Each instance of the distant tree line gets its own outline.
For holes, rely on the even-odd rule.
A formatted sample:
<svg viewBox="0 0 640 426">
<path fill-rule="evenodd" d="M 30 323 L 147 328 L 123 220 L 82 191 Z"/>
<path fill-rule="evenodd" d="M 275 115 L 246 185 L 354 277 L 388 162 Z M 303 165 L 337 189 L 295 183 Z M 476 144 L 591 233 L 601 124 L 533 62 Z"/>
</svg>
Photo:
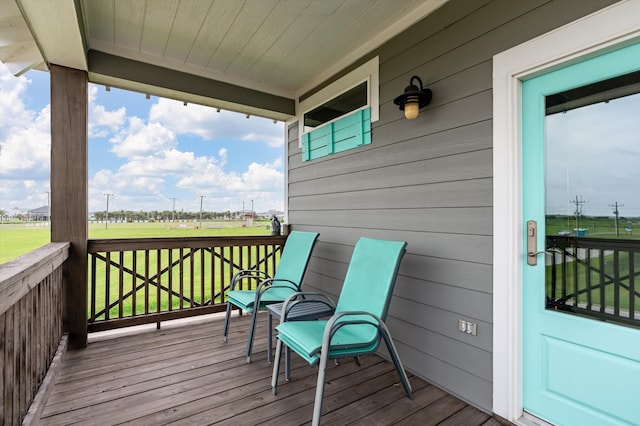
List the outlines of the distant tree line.
<svg viewBox="0 0 640 426">
<path fill-rule="evenodd" d="M 160 221 L 164 222 L 177 221 L 192 221 L 201 219 L 206 221 L 217 220 L 242 220 L 249 211 L 228 211 L 218 212 L 206 211 L 198 212 L 165 210 L 161 211 L 156 210 L 148 211 L 116 210 L 108 212 L 109 221 L 116 222 L 137 222 L 144 221 L 153 222 Z M 5 210 L 0 209 L 0 221 L 7 220 L 33 221 L 38 220 L 46 220 L 46 218 L 39 218 L 23 213 L 17 213 L 11 214 Z M 104 221 L 106 217 L 106 211 L 97 211 L 90 214 L 89 219 L 92 221 Z M 271 212 L 261 215 L 256 215 L 256 220 L 261 217 L 270 218 L 273 213 Z M 283 213 L 278 213 L 279 217 Z"/>
<path fill-rule="evenodd" d="M 120 210 L 118 211 L 109 211 L 108 215 L 109 221 L 124 222 L 151 221 L 160 221 L 165 222 L 174 220 L 177 221 L 190 221 L 202 219 L 203 220 L 239 220 L 243 218 L 243 211 L 227 211 L 221 212 L 201 211 L 203 212 L 175 211 L 166 210 L 160 211 L 155 210 L 149 211 L 142 211 Z M 106 211 L 93 212 L 90 220 L 100 221 L 104 221 L 106 217 Z"/>
</svg>

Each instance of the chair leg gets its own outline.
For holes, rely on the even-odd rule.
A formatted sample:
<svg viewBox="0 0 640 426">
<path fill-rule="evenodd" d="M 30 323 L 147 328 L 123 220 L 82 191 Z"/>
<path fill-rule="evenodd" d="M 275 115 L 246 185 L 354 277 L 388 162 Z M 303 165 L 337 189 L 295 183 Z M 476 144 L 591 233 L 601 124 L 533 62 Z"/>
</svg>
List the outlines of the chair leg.
<svg viewBox="0 0 640 426">
<path fill-rule="evenodd" d="M 255 331 L 257 323 L 257 319 L 258 309 L 253 309 L 252 313 L 252 317 L 247 344 L 246 355 L 247 359 L 247 363 L 251 363 L 252 348 Z"/>
<path fill-rule="evenodd" d="M 325 379 L 328 356 L 327 351 L 323 350 L 321 353 L 320 362 L 318 368 L 318 375 L 315 398 L 313 415 L 312 422 L 312 426 L 319 426 L 322 409 L 323 395 L 324 391 Z"/>
<path fill-rule="evenodd" d="M 273 368 L 272 379 L 271 383 L 272 387 L 272 394 L 275 395 L 277 394 L 277 385 L 279 372 L 280 358 L 281 358 L 282 342 L 281 340 L 277 339 L 275 358 Z"/>
<path fill-rule="evenodd" d="M 225 319 L 223 334 L 224 341 L 225 343 L 227 342 L 229 326 L 230 319 L 232 308 L 232 304 L 229 302 L 227 302 L 226 316 Z"/>
<path fill-rule="evenodd" d="M 272 315 L 270 310 L 268 310 L 268 324 L 267 347 L 267 360 L 269 364 L 271 364 L 273 359 L 273 346 L 272 342 L 273 336 L 273 332 L 272 325 L 273 327 Z"/>
<path fill-rule="evenodd" d="M 394 344 L 388 332 L 388 330 L 384 329 L 380 329 L 380 330 L 387 346 L 388 352 L 390 353 L 392 360 L 400 378 L 407 397 L 412 400 L 412 390 L 408 378 L 404 369 L 401 362 Z"/>
<path fill-rule="evenodd" d="M 286 345 L 284 345 L 285 357 L 285 381 L 290 381 L 291 365 L 291 359 L 289 347 Z"/>
</svg>

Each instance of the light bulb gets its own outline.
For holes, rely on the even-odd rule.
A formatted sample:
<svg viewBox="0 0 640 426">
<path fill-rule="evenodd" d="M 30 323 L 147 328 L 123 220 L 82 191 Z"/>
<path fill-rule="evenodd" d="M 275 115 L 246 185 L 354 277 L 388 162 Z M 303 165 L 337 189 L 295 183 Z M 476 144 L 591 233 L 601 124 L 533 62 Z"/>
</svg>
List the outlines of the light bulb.
<svg viewBox="0 0 640 426">
<path fill-rule="evenodd" d="M 419 106 L 418 102 L 412 102 L 410 103 L 406 103 L 404 106 L 404 111 L 406 120 L 407 119 L 414 119 L 418 116 L 419 112 Z"/>
</svg>

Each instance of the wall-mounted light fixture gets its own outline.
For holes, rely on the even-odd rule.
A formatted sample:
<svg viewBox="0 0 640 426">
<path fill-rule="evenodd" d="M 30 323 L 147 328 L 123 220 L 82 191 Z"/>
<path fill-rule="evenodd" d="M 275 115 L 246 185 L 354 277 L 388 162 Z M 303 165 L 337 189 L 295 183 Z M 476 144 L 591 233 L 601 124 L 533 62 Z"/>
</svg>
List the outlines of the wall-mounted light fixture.
<svg viewBox="0 0 640 426">
<path fill-rule="evenodd" d="M 432 93 L 430 89 L 424 89 L 421 80 L 418 76 L 412 76 L 410 80 L 410 85 L 406 87 L 403 94 L 394 99 L 394 103 L 399 106 L 399 110 L 403 110 L 407 119 L 415 119 L 418 115 L 420 109 L 429 104 L 432 98 Z M 414 80 L 417 80 L 419 87 L 414 84 Z"/>
</svg>

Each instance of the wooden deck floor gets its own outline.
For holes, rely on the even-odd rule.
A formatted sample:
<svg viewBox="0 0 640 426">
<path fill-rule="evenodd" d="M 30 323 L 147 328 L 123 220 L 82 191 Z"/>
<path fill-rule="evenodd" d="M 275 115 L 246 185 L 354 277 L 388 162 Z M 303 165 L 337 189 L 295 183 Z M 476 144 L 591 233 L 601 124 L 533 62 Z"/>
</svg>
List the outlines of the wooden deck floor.
<svg viewBox="0 0 640 426">
<path fill-rule="evenodd" d="M 87 424 L 96 425 L 135 424 L 234 425 L 301 425 L 310 423 L 312 413 L 317 371 L 292 354 L 292 378 L 290 382 L 280 381 L 277 396 L 271 395 L 270 378 L 273 367 L 266 362 L 266 315 L 260 313 L 261 321 L 252 364 L 246 364 L 244 350 L 249 316 L 233 318 L 229 342 L 224 345 L 221 334 L 222 320 L 214 319 L 185 326 L 164 325 L 161 330 L 148 330 L 116 337 L 91 338 L 87 349 L 65 353 L 63 364 L 41 414 L 41 424 L 50 425 Z M 322 419 L 323 425 L 433 425 L 498 426 L 495 419 L 415 377 L 409 376 L 415 398 L 411 401 L 405 396 L 392 363 L 375 356 L 363 357 L 361 368 L 350 360 L 328 368 Z"/>
</svg>

